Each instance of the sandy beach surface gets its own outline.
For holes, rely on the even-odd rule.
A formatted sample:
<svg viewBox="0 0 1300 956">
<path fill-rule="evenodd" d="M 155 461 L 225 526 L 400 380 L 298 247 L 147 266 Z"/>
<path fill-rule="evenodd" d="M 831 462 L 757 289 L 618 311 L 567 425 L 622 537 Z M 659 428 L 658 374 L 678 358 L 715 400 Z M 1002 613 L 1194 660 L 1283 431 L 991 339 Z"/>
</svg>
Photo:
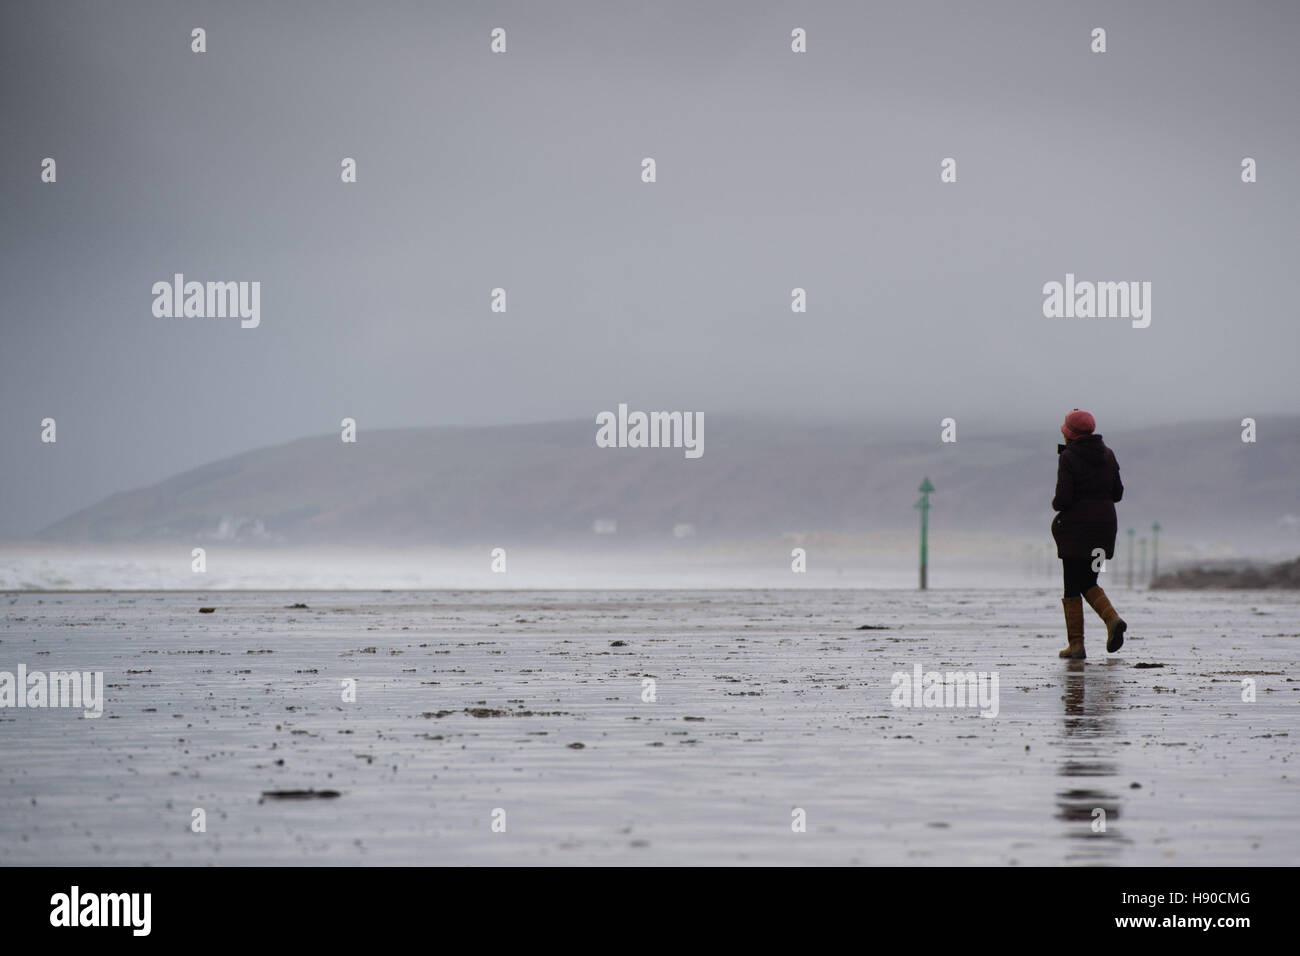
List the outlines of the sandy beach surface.
<svg viewBox="0 0 1300 956">
<path fill-rule="evenodd" d="M 26 864 L 512 864 L 1293 865 L 1300 847 L 1298 774 L 1300 606 L 1287 592 L 1109 592 L 1131 627 L 1122 653 L 1106 655 L 1102 625 L 1089 610 L 1087 663 L 1057 660 L 1064 638 L 1057 590 L 905 590 L 0 593 L 0 671 L 103 671 L 104 715 L 88 719 L 81 708 L 0 708 L 0 864 Z M 894 674 L 973 672 L 998 675 L 996 717 L 972 707 L 894 707 Z M 294 790 L 318 794 L 289 800 L 263 794 Z M 206 832 L 191 826 L 201 808 Z"/>
</svg>

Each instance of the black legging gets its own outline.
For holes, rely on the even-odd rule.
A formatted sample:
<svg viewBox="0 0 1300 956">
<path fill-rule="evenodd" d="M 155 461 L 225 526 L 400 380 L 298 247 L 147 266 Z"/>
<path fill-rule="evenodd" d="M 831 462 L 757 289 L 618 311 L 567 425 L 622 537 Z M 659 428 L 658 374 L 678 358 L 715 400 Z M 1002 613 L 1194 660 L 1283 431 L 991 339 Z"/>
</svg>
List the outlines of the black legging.
<svg viewBox="0 0 1300 956">
<path fill-rule="evenodd" d="M 1091 588 L 1097 586 L 1098 572 L 1092 570 L 1093 558 L 1062 558 L 1065 598 L 1081 596 Z"/>
</svg>

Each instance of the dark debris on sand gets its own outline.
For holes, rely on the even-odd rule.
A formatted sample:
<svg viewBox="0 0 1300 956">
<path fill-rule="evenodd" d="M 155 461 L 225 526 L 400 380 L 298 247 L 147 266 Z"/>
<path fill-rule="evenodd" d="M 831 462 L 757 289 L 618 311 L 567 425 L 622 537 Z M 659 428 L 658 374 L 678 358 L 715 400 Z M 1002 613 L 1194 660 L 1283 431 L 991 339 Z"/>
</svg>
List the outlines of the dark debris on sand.
<svg viewBox="0 0 1300 956">
<path fill-rule="evenodd" d="M 326 798 L 336 798 L 341 795 L 339 791 L 333 790 L 320 790 L 309 789 L 305 790 L 288 790 L 262 791 L 259 803 L 267 799 L 303 799 Z"/>
</svg>

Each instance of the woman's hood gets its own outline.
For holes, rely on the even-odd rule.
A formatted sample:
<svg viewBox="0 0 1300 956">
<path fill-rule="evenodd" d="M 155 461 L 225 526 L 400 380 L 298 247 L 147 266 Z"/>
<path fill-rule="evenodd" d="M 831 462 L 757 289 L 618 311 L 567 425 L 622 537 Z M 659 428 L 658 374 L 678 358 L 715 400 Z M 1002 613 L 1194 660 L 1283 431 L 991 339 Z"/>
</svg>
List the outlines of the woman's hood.
<svg viewBox="0 0 1300 956">
<path fill-rule="evenodd" d="M 1104 461 L 1106 448 L 1101 435 L 1093 434 L 1083 436 L 1068 443 L 1066 447 L 1072 454 L 1078 455 L 1081 459 L 1089 464 L 1099 464 Z"/>
</svg>

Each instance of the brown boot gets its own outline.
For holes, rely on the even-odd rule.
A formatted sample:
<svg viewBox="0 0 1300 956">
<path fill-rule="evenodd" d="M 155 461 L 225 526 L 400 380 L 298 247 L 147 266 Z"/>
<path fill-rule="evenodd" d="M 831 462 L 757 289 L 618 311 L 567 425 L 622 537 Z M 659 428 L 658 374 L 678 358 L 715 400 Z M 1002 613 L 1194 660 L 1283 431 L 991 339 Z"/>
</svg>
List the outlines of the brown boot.
<svg viewBox="0 0 1300 956">
<path fill-rule="evenodd" d="M 1106 625 L 1108 634 L 1106 649 L 1111 653 L 1117 652 L 1122 646 L 1124 642 L 1124 636 L 1127 626 L 1125 621 L 1115 611 L 1103 589 L 1098 585 L 1085 592 L 1084 596 L 1089 604 L 1100 617 Z"/>
<path fill-rule="evenodd" d="M 1074 659 L 1085 659 L 1084 638 L 1084 617 L 1082 609 L 1082 598 L 1075 596 L 1062 599 L 1066 624 L 1068 647 L 1058 653 L 1059 658 Z"/>
</svg>

